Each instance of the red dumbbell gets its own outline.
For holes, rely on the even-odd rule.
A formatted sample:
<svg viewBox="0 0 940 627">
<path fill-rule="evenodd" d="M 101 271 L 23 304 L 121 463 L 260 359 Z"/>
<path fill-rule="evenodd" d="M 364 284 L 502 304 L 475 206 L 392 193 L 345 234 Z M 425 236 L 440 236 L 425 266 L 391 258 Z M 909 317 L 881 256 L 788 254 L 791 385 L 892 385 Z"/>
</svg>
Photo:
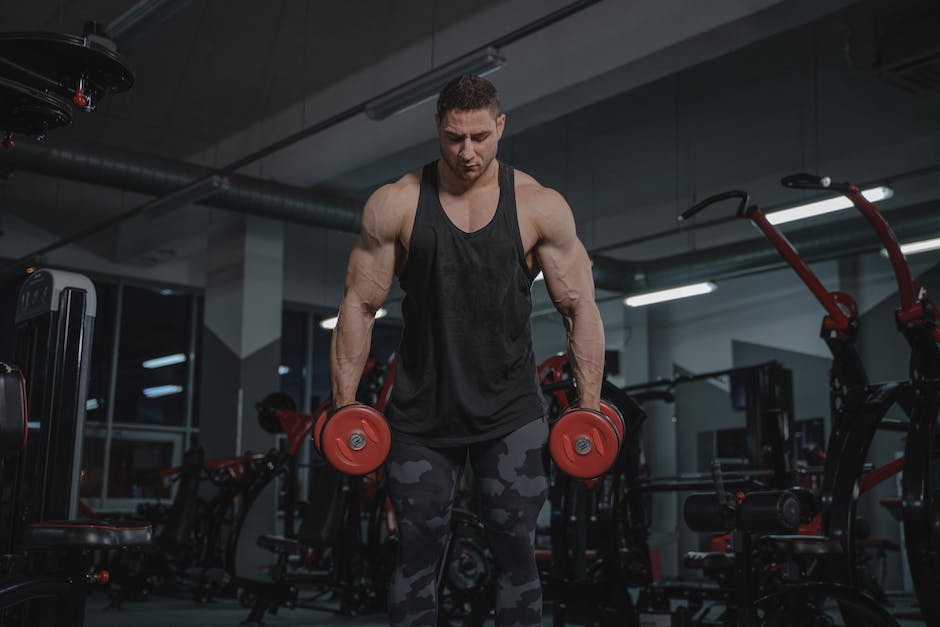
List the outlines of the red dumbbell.
<svg viewBox="0 0 940 627">
<path fill-rule="evenodd" d="M 317 451 L 335 468 L 341 472 L 352 475 L 365 475 L 377 469 L 386 459 L 390 450 L 391 434 L 387 421 L 381 412 L 365 404 L 354 403 L 332 411 L 325 410 L 318 416 L 313 429 L 313 440 Z"/>
<path fill-rule="evenodd" d="M 590 479 L 603 475 L 612 467 L 618 457 L 622 440 L 625 430 L 625 421 L 618 409 L 603 399 L 600 403 L 600 411 L 583 408 L 570 408 L 564 411 L 552 427 L 549 440 L 550 452 L 555 463 L 566 474 L 579 479 Z"/>
</svg>

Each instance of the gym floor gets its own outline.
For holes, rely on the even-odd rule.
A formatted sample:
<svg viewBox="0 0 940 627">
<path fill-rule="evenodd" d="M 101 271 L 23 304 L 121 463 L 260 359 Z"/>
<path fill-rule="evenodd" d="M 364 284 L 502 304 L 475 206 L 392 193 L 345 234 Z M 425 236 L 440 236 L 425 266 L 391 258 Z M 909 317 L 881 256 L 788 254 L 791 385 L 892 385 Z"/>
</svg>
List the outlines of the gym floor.
<svg viewBox="0 0 940 627">
<path fill-rule="evenodd" d="M 165 627 L 169 625 L 197 625 L 201 627 L 234 627 L 240 625 L 249 612 L 233 599 L 221 599 L 206 605 L 195 605 L 191 599 L 154 598 L 141 602 L 128 602 L 121 610 L 103 609 L 108 603 L 105 597 L 100 595 L 89 598 L 87 605 L 85 627 L 123 627 L 130 625 L 137 627 Z M 305 609 L 282 609 L 275 615 L 266 615 L 264 624 L 271 627 L 294 627 L 314 625 L 318 627 L 387 627 L 386 615 L 377 613 L 356 617 L 341 616 Z M 542 620 L 545 626 L 552 624 L 549 615 Z M 493 621 L 487 621 L 486 627 L 493 627 Z"/>
<path fill-rule="evenodd" d="M 165 627 L 169 625 L 198 625 L 202 627 L 232 627 L 241 625 L 248 612 L 235 599 L 221 599 L 207 605 L 197 605 L 189 598 L 154 598 L 141 602 L 128 602 L 121 610 L 105 610 L 108 601 L 102 594 L 88 598 L 85 627 L 124 627 L 129 624 L 138 627 Z M 373 614 L 357 617 L 338 616 L 327 613 L 303 609 L 283 609 L 276 615 L 267 615 L 264 625 L 292 627 L 315 625 L 319 627 L 385 627 L 387 623 L 384 614 Z M 891 598 L 893 609 L 900 612 L 912 606 L 913 599 L 908 597 Z M 923 627 L 923 620 L 898 620 L 900 627 Z M 552 624 L 549 607 L 542 618 L 544 627 Z M 493 627 L 494 623 L 490 620 L 485 623 L 486 627 Z"/>
</svg>

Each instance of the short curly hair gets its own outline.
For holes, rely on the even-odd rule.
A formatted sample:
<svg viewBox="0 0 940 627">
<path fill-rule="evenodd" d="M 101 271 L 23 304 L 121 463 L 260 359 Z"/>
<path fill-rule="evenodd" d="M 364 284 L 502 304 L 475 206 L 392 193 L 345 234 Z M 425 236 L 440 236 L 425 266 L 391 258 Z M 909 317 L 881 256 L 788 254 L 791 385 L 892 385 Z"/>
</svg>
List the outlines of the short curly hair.
<svg viewBox="0 0 940 627">
<path fill-rule="evenodd" d="M 498 94 L 494 85 L 487 80 L 475 75 L 463 75 L 451 81 L 441 90 L 437 102 L 437 116 L 442 119 L 446 113 L 452 110 L 461 110 L 468 111 L 486 108 L 490 110 L 495 119 L 500 113 L 500 106 Z"/>
</svg>

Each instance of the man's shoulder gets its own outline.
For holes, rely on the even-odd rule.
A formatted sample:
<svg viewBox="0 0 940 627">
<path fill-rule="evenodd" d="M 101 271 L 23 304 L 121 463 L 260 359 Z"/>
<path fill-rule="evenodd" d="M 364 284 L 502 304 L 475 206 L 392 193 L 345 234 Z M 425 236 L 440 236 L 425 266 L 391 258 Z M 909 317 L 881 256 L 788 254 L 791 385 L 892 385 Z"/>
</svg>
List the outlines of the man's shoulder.
<svg viewBox="0 0 940 627">
<path fill-rule="evenodd" d="M 418 201 L 421 183 L 420 171 L 407 173 L 398 180 L 382 185 L 373 192 L 365 204 L 363 211 L 363 229 L 381 234 L 382 239 L 390 238 L 401 233 L 407 221 L 407 217 L 414 214 Z"/>
<path fill-rule="evenodd" d="M 390 222 L 396 225 L 400 225 L 404 217 L 414 212 L 416 208 L 419 196 L 421 184 L 421 172 L 419 170 L 407 173 L 397 180 L 383 185 L 376 189 L 372 194 L 366 204 L 365 214 L 385 222 Z"/>
<path fill-rule="evenodd" d="M 421 170 L 415 170 L 405 174 L 397 180 L 383 185 L 374 192 L 373 196 L 381 200 L 386 203 L 396 206 L 403 202 L 409 201 L 413 198 L 415 202 L 420 191 L 421 181 Z"/>
<path fill-rule="evenodd" d="M 543 185 L 530 175 L 519 170 L 515 170 L 515 191 L 518 205 L 526 209 L 537 211 L 550 211 L 560 208 L 568 207 L 560 193 L 553 189 Z"/>
</svg>

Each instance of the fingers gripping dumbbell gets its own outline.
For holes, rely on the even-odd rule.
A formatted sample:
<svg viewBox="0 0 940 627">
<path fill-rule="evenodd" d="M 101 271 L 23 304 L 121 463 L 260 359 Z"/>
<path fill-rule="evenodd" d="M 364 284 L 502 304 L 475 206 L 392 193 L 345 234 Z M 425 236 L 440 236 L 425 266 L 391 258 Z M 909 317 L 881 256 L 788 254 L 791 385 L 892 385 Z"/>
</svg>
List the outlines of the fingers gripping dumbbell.
<svg viewBox="0 0 940 627">
<path fill-rule="evenodd" d="M 360 403 L 354 403 L 329 411 L 325 410 L 317 418 L 313 432 L 313 438 L 316 449 L 332 466 L 341 472 L 352 475 L 362 475 L 370 473 L 381 465 L 388 456 L 391 442 L 391 433 L 384 415 L 376 409 Z"/>
<path fill-rule="evenodd" d="M 549 440 L 550 450 L 553 460 L 563 472 L 575 478 L 588 479 L 603 475 L 613 466 L 619 454 L 621 443 L 625 430 L 625 421 L 618 409 L 603 399 L 600 403 L 600 411 L 584 408 L 570 408 L 563 412 L 552 427 Z"/>
</svg>

